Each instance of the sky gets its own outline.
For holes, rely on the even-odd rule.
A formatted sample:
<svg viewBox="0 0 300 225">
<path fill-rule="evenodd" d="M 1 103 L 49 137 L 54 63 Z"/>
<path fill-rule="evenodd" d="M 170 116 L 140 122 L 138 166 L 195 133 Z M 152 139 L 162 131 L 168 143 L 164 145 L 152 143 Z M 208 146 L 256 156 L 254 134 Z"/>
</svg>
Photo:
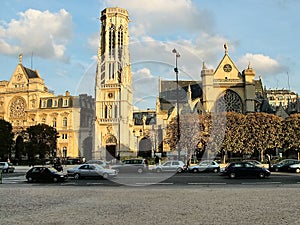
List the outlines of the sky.
<svg viewBox="0 0 300 225">
<path fill-rule="evenodd" d="M 299 28 L 300 16 L 298 10 L 300 6 L 300 1 L 296 0 L 189 0 L 78 0 L 1 0 L 0 17 L 0 80 L 9 80 L 18 64 L 18 55 L 22 53 L 24 66 L 38 71 L 44 80 L 47 87 L 58 95 L 70 91 L 72 95 L 87 93 L 94 96 L 94 82 L 96 71 L 96 57 L 99 45 L 99 39 L 101 23 L 99 19 L 101 11 L 107 7 L 120 7 L 128 10 L 130 19 L 129 28 L 130 41 L 129 45 L 133 78 L 134 104 L 136 108 L 144 109 L 149 108 L 154 109 L 156 98 L 158 94 L 158 79 L 175 80 L 174 68 L 176 55 L 171 50 L 175 48 L 181 54 L 177 60 L 179 71 L 179 80 L 201 80 L 200 76 L 203 61 L 209 69 L 216 69 L 224 54 L 224 44 L 228 43 L 229 55 L 240 71 L 245 70 L 250 62 L 256 73 L 256 79 L 261 77 L 264 85 L 268 89 L 289 89 L 300 94 L 300 53 L 299 48 L 300 32 Z"/>
</svg>

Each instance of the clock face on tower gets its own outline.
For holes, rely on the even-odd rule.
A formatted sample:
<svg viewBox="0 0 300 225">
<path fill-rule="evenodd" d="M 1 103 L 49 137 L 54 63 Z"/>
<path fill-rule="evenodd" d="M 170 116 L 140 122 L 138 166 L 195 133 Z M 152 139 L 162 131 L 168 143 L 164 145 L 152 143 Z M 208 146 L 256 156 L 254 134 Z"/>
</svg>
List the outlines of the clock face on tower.
<svg viewBox="0 0 300 225">
<path fill-rule="evenodd" d="M 108 93 L 108 97 L 111 98 L 113 98 L 113 93 Z"/>
<path fill-rule="evenodd" d="M 230 72 L 232 70 L 232 66 L 230 64 L 226 64 L 223 66 L 223 70 L 226 72 Z"/>
</svg>

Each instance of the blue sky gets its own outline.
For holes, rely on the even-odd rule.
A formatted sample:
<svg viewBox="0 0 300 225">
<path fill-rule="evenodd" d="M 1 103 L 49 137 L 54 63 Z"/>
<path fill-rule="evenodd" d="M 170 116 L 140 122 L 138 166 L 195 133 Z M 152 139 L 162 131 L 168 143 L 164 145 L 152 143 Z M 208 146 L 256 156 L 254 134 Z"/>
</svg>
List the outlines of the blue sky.
<svg viewBox="0 0 300 225">
<path fill-rule="evenodd" d="M 90 0 L 86 1 L 74 0 L 2 0 L 0 11 L 0 80 L 9 80 L 18 62 L 18 54 L 23 52 L 23 66 L 38 70 L 49 89 L 54 90 L 56 94 L 64 94 L 67 89 L 74 95 L 87 92 L 93 95 L 97 50 L 99 45 L 100 13 L 105 7 L 119 6 L 128 10 L 130 17 L 130 45 L 134 90 L 134 105 L 139 108 L 154 108 L 158 89 L 158 78 L 167 79 L 175 79 L 174 70 L 175 56 L 171 51 L 175 47 L 181 56 L 178 60 L 179 79 L 187 79 L 200 80 L 200 73 L 203 60 L 209 69 L 216 69 L 224 54 L 223 43 L 228 42 L 230 56 L 240 71 L 246 68 L 249 61 L 256 72 L 256 78 L 261 76 L 267 89 L 290 89 L 300 94 L 300 79 L 299 48 L 300 32 L 298 28 L 300 21 L 300 15 L 297 11 L 300 7 L 300 1 L 296 0 L 197 0 L 122 0 Z"/>
</svg>

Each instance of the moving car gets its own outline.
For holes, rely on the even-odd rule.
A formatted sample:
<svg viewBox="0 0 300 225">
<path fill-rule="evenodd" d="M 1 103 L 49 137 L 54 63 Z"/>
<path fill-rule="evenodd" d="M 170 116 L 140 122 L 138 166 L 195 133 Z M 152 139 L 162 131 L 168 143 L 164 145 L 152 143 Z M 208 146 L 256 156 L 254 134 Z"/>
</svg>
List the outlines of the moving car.
<svg viewBox="0 0 300 225">
<path fill-rule="evenodd" d="M 296 159 L 285 159 L 276 164 L 271 165 L 270 171 L 271 169 L 271 171 L 282 172 L 289 172 L 290 170 L 290 166 L 294 164 L 299 164 L 300 162 Z"/>
<path fill-rule="evenodd" d="M 300 163 L 296 163 L 298 164 L 293 164 L 289 166 L 289 170 L 290 172 L 294 172 L 299 173 L 300 171 Z"/>
<path fill-rule="evenodd" d="M 199 162 L 199 164 L 192 166 L 191 165 L 188 169 L 189 172 L 195 172 L 193 173 L 200 172 L 212 172 L 216 173 L 220 171 L 220 166 L 216 161 L 210 160 L 206 160 Z"/>
<path fill-rule="evenodd" d="M 99 165 L 95 164 L 83 164 L 81 165 L 75 166 L 74 168 L 70 169 L 67 170 L 67 175 L 76 179 L 84 178 L 88 177 L 99 178 L 105 178 L 103 179 L 111 178 L 117 176 L 117 171 L 112 169 L 107 169 Z"/>
<path fill-rule="evenodd" d="M 27 171 L 25 176 L 29 183 L 30 182 L 38 182 L 42 181 L 53 182 L 62 182 L 66 180 L 68 178 L 61 172 L 59 172 L 55 169 L 51 167 L 41 166 L 35 166 L 37 167 L 33 167 Z"/>
<path fill-rule="evenodd" d="M 109 167 L 108 166 L 108 163 L 102 160 L 89 160 L 84 164 L 97 164 L 105 168 Z"/>
<path fill-rule="evenodd" d="M 12 163 L 6 162 L 0 162 L 0 171 L 1 169 L 3 173 L 13 173 L 15 169 L 15 168 Z"/>
<path fill-rule="evenodd" d="M 148 170 L 148 162 L 146 159 L 138 158 L 133 158 L 135 159 L 130 159 L 122 161 L 120 164 L 115 165 L 111 166 L 111 168 L 116 170 L 119 172 L 135 172 L 140 173 L 147 172 Z"/>
<path fill-rule="evenodd" d="M 252 160 L 248 159 L 250 160 L 245 160 L 242 162 L 248 162 L 252 163 L 257 166 L 262 167 L 264 167 L 262 163 L 256 160 Z"/>
<path fill-rule="evenodd" d="M 158 173 L 161 172 L 176 172 L 180 173 L 186 170 L 186 166 L 182 161 L 176 160 L 169 160 L 171 161 L 167 161 L 160 165 L 154 166 L 152 169 L 152 171 L 154 171 Z"/>
<path fill-rule="evenodd" d="M 225 175 L 229 177 L 229 178 L 244 177 L 255 177 L 262 178 L 269 177 L 271 173 L 270 172 L 270 171 L 265 168 L 256 166 L 252 163 L 248 162 L 233 162 L 235 163 L 230 163 L 229 165 L 225 167 L 224 172 L 223 170 L 222 175 Z"/>
</svg>

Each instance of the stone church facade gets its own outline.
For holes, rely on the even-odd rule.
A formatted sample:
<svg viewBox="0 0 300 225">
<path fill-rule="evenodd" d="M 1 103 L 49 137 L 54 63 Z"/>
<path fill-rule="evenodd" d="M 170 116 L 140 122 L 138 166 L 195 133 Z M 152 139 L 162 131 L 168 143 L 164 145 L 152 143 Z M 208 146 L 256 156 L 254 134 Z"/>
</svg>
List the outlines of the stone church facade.
<svg viewBox="0 0 300 225">
<path fill-rule="evenodd" d="M 56 128 L 59 134 L 57 142 L 57 149 L 53 149 L 53 156 L 68 158 L 81 157 L 86 156 L 91 158 L 91 127 L 93 116 L 94 101 L 92 97 L 85 94 L 77 96 L 71 96 L 68 91 L 63 95 L 56 95 L 45 86 L 44 81 L 38 71 L 25 67 L 22 63 L 22 55 L 20 55 L 18 64 L 9 81 L 0 81 L 0 118 L 5 120 L 11 123 L 15 134 L 15 139 L 20 138 L 22 131 L 31 126 L 43 123 Z"/>
</svg>

